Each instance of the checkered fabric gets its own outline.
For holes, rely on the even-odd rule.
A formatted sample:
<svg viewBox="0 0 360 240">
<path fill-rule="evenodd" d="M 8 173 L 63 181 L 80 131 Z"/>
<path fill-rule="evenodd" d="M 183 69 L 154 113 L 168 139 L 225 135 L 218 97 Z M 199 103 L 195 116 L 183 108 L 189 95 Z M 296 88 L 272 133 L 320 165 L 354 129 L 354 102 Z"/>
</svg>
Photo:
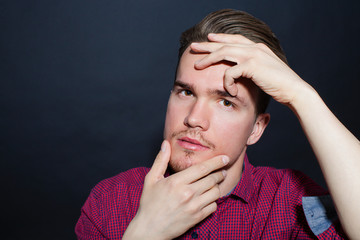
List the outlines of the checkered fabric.
<svg viewBox="0 0 360 240">
<path fill-rule="evenodd" d="M 230 195 L 222 197 L 217 201 L 218 207 L 217 211 L 188 231 L 177 239 L 345 239 L 339 223 L 335 222 L 329 228 L 315 236 L 308 225 L 302 207 L 302 196 L 326 195 L 328 193 L 302 173 L 297 171 L 285 169 L 279 170 L 268 167 L 255 167 L 251 165 L 246 157 L 244 163 L 244 169 L 241 179 Z M 149 172 L 149 168 L 135 168 L 111 178 L 101 181 L 93 190 L 82 208 L 80 217 L 75 229 L 78 239 L 121 239 L 128 225 L 135 215 L 138 208 L 145 175 Z"/>
</svg>

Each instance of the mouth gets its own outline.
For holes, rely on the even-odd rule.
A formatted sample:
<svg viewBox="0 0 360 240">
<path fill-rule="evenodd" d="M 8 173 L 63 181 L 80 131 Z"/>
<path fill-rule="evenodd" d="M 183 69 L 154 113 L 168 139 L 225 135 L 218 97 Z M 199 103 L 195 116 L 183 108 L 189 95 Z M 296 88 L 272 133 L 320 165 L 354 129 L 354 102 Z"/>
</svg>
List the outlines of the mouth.
<svg viewBox="0 0 360 240">
<path fill-rule="evenodd" d="M 186 137 L 182 137 L 182 138 L 177 139 L 177 143 L 182 147 L 189 150 L 196 151 L 204 151 L 209 149 L 209 147 L 204 145 L 200 142 L 198 140 Z"/>
</svg>

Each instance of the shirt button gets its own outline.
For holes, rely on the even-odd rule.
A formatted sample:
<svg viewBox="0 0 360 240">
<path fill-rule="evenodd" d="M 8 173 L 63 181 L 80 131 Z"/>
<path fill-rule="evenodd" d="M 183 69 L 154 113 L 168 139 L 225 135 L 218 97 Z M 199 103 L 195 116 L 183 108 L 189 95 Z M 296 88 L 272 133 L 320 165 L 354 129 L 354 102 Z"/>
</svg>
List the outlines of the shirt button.
<svg viewBox="0 0 360 240">
<path fill-rule="evenodd" d="M 191 236 L 193 240 L 194 239 L 197 239 L 198 237 L 198 233 L 196 232 L 192 232 Z"/>
</svg>

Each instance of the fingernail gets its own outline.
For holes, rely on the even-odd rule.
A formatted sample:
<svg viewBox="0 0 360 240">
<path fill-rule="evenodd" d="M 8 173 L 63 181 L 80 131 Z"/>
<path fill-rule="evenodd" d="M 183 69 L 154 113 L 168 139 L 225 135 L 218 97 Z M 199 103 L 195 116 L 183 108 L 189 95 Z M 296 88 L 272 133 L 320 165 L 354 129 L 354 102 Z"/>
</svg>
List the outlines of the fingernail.
<svg viewBox="0 0 360 240">
<path fill-rule="evenodd" d="M 201 61 L 202 60 L 197 60 L 196 62 L 195 60 L 195 65 L 198 65 Z"/>
<path fill-rule="evenodd" d="M 208 36 L 211 37 L 215 37 L 217 35 L 214 33 L 209 33 Z"/>
<path fill-rule="evenodd" d="M 226 170 L 222 170 L 222 173 L 225 178 L 227 174 L 227 171 Z"/>
<path fill-rule="evenodd" d="M 194 46 L 198 46 L 200 44 L 196 42 L 192 42 L 191 45 Z"/>
<path fill-rule="evenodd" d="M 161 146 L 161 151 L 164 152 L 166 151 L 166 145 L 164 140 Z"/>
<path fill-rule="evenodd" d="M 225 165 L 229 163 L 229 157 L 225 156 L 224 157 L 223 155 L 222 160 Z"/>
</svg>

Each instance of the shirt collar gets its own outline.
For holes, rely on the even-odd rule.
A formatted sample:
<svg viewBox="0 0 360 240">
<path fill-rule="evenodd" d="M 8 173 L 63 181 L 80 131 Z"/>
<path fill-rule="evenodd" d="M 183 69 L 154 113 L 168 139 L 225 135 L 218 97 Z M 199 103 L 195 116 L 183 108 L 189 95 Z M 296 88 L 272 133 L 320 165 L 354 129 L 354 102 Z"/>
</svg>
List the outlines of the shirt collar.
<svg viewBox="0 0 360 240">
<path fill-rule="evenodd" d="M 234 189 L 231 194 L 236 196 L 242 199 L 247 203 L 249 202 L 253 194 L 254 190 L 254 188 L 252 174 L 254 170 L 254 166 L 250 164 L 247 156 L 245 153 L 243 169 L 241 178 L 239 182 Z"/>
</svg>

